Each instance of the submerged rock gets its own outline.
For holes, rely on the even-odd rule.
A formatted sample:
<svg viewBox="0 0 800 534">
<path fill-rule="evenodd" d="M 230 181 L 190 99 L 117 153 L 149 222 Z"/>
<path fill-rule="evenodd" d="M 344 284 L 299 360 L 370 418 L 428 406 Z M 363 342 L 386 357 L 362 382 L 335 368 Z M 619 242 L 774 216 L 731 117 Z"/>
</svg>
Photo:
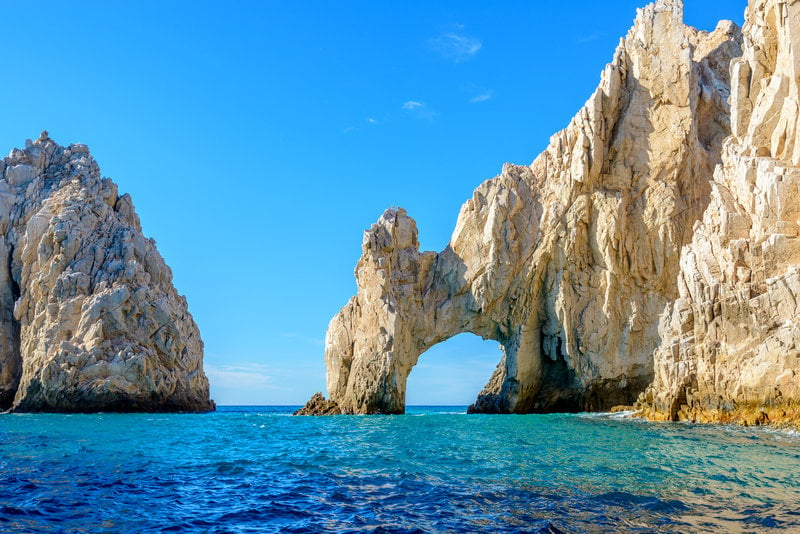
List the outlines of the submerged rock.
<svg viewBox="0 0 800 534">
<path fill-rule="evenodd" d="M 682 23 L 683 5 L 679 0 L 661 0 L 639 11 L 634 24 L 601 76 L 600 86 L 566 128 L 552 137 L 549 147 L 529 166 L 505 165 L 500 175 L 481 184 L 461 209 L 450 244 L 441 252 L 419 252 L 416 224 L 403 209 L 388 209 L 364 236 L 362 254 L 355 271 L 359 291 L 332 320 L 326 334 L 327 391 L 344 413 L 401 413 L 404 409 L 407 376 L 421 354 L 432 346 L 464 331 L 500 342 L 504 356 L 470 412 L 525 412 L 599 410 L 632 403 L 653 379 L 653 353 L 659 345 L 658 319 L 665 307 L 677 297 L 680 249 L 692 240 L 693 225 L 700 220 L 710 200 L 712 171 L 721 160 L 722 141 L 729 135 L 729 62 L 741 54 L 739 27 L 724 21 L 711 34 L 688 27 Z"/>
<path fill-rule="evenodd" d="M 115 183 L 100 176 L 100 170 L 85 145 L 58 146 L 44 131 L 38 140 L 27 142 L 24 150 L 14 149 L 0 164 L 0 301 L 0 408 L 18 411 L 205 411 L 214 409 L 202 363 L 203 343 L 183 297 L 172 286 L 172 273 L 157 251 L 154 240 L 145 238 L 129 195 L 119 195 Z"/>
</svg>

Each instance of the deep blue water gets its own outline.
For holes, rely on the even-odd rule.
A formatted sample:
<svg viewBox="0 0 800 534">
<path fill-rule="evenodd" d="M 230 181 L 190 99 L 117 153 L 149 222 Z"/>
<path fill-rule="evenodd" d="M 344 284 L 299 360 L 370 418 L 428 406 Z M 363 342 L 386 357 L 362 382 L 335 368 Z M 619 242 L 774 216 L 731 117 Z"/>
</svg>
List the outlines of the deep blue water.
<svg viewBox="0 0 800 534">
<path fill-rule="evenodd" d="M 752 429 L 650 423 L 604 415 L 551 415 L 503 416 L 465 415 L 462 408 L 412 407 L 406 416 L 328 417 L 290 417 L 288 407 L 221 407 L 217 413 L 198 415 L 129 414 L 67 415 L 0 415 L 0 532 L 575 532 L 800 531 L 800 435 Z"/>
</svg>

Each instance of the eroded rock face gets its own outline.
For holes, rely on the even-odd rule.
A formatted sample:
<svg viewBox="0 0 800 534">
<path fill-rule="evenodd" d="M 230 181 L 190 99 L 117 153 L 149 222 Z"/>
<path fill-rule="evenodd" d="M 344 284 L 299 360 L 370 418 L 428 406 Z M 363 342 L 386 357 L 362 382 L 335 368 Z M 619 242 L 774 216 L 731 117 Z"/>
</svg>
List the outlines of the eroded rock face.
<svg viewBox="0 0 800 534">
<path fill-rule="evenodd" d="M 743 420 L 769 412 L 772 421 L 783 419 L 800 401 L 800 240 L 798 234 L 800 219 L 800 142 L 798 127 L 800 72 L 800 3 L 795 1 L 752 0 L 746 12 L 743 57 L 732 62 L 731 119 L 733 134 L 724 144 L 722 162 L 714 174 L 710 204 L 681 257 L 677 299 L 667 309 L 659 327 L 662 342 L 655 356 L 655 381 L 640 401 L 647 415 L 654 418 L 710 421 Z"/>
<path fill-rule="evenodd" d="M 144 237 L 129 194 L 119 196 L 115 183 L 103 177 L 85 145 L 60 147 L 44 133 L 38 140 L 26 143 L 25 150 L 14 149 L 0 164 L 0 304 L 0 407 L 17 411 L 202 411 L 214 409 L 202 364 L 203 345 L 184 298 L 172 286 L 172 274 L 157 251 L 153 240 Z"/>
<path fill-rule="evenodd" d="M 597 409 L 631 403 L 653 378 L 653 352 L 659 344 L 658 319 L 665 306 L 677 296 L 680 248 L 691 240 L 693 224 L 700 219 L 710 199 L 710 178 L 728 131 L 729 60 L 740 55 L 740 29 L 726 21 L 710 34 L 683 25 L 683 6 L 679 0 L 661 0 L 639 11 L 634 25 L 601 75 L 600 86 L 565 130 L 554 135 L 548 148 L 529 166 L 505 165 L 500 176 L 483 183 L 461 209 L 449 247 L 439 253 L 419 251 L 416 225 L 403 209 L 388 210 L 364 236 L 363 254 L 355 270 L 358 292 L 330 322 L 325 347 L 328 392 L 344 413 L 403 413 L 407 376 L 423 351 L 455 335 L 466 331 L 500 342 L 504 354 L 499 366 L 471 410 L 479 412 L 525 412 Z"/>
</svg>

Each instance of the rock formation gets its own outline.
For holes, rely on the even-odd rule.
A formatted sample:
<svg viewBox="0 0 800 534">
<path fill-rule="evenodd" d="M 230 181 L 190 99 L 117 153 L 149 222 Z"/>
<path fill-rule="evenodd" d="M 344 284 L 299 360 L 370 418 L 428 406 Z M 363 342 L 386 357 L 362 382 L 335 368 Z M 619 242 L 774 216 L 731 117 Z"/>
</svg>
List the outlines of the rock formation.
<svg viewBox="0 0 800 534">
<path fill-rule="evenodd" d="M 682 252 L 677 280 L 678 298 L 669 304 L 659 327 L 661 342 L 655 354 L 655 381 L 641 399 L 641 406 L 651 418 L 758 422 L 800 419 L 800 238 L 800 133 L 798 129 L 800 93 L 800 2 L 781 0 L 751 0 L 745 16 L 743 56 L 732 63 L 731 122 L 733 135 L 723 144 L 722 163 L 714 172 L 709 207 L 696 227 L 690 244 Z"/>
<path fill-rule="evenodd" d="M 294 412 L 293 415 L 341 415 L 341 410 L 335 402 L 325 399 L 321 392 L 316 392 L 311 398 L 304 407 Z"/>
<path fill-rule="evenodd" d="M 723 22 L 710 34 L 683 25 L 681 0 L 661 0 L 639 11 L 634 24 L 601 76 L 600 86 L 566 128 L 552 137 L 549 147 L 528 166 L 505 165 L 500 175 L 481 184 L 462 208 L 449 246 L 441 252 L 419 252 L 416 224 L 402 209 L 388 210 L 364 235 L 363 252 L 355 271 L 359 291 L 331 321 L 326 338 L 327 391 L 344 413 L 401 413 L 404 409 L 407 376 L 423 351 L 459 333 L 468 332 L 500 342 L 504 357 L 470 411 L 480 412 L 527 412 L 606 409 L 616 404 L 631 404 L 653 378 L 653 353 L 659 345 L 658 317 L 679 294 L 676 285 L 681 247 L 691 241 L 693 228 L 710 201 L 710 177 L 721 156 L 722 142 L 730 132 L 728 104 L 730 59 L 740 56 L 741 31 L 733 23 Z"/>
<path fill-rule="evenodd" d="M 184 298 L 172 286 L 172 274 L 157 251 L 153 240 L 144 237 L 129 194 L 120 196 L 113 181 L 101 177 L 99 168 L 83 144 L 60 147 L 43 132 L 39 140 L 27 142 L 24 150 L 14 149 L 0 164 L 0 255 L 5 265 L 0 271 L 0 407 L 17 411 L 202 411 L 214 409 L 202 364 L 203 345 Z"/>
</svg>

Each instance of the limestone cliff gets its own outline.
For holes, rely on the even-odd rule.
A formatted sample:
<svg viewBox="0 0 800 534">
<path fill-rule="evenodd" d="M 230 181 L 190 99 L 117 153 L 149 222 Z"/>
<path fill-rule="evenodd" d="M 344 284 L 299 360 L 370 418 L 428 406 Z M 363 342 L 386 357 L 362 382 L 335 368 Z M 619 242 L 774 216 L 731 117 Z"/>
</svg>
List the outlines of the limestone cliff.
<svg viewBox="0 0 800 534">
<path fill-rule="evenodd" d="M 679 297 L 669 305 L 659 327 L 661 342 L 655 356 L 655 380 L 641 400 L 646 414 L 652 418 L 758 422 L 800 419 L 800 257 L 800 132 L 798 128 L 800 92 L 800 3 L 795 0 L 752 0 L 746 12 L 743 57 L 732 62 L 731 136 L 724 144 L 721 164 L 714 173 L 709 207 L 695 229 L 691 243 L 682 251 L 677 285 Z"/>
<path fill-rule="evenodd" d="M 157 251 L 153 240 L 144 237 L 129 194 L 120 196 L 113 181 L 103 177 L 85 145 L 59 146 L 44 133 L 38 140 L 26 143 L 25 150 L 14 149 L 0 164 L 0 257 L 4 261 L 0 274 L 0 407 L 17 411 L 201 411 L 214 409 L 202 364 L 203 345 L 184 298 L 172 286 L 172 274 Z"/>
<path fill-rule="evenodd" d="M 388 210 L 364 236 L 362 256 L 355 270 L 358 292 L 331 321 L 326 338 L 327 391 L 344 413 L 399 413 L 404 411 L 406 380 L 419 355 L 432 346 L 464 331 L 500 342 L 504 354 L 495 372 L 471 409 L 477 412 L 525 412 L 596 409 L 632 402 L 653 378 L 653 352 L 659 346 L 658 317 L 675 297 L 681 247 L 691 241 L 693 228 L 710 201 L 710 178 L 730 129 L 728 105 L 730 60 L 741 55 L 739 28 L 725 21 L 711 34 L 688 27 L 682 23 L 683 7 L 679 0 L 661 0 L 639 11 L 633 27 L 621 41 L 596 90 L 565 130 L 554 135 L 547 149 L 529 166 L 505 165 L 500 175 L 481 184 L 462 208 L 449 246 L 441 252 L 420 252 L 415 222 L 402 209 Z"/>
</svg>

